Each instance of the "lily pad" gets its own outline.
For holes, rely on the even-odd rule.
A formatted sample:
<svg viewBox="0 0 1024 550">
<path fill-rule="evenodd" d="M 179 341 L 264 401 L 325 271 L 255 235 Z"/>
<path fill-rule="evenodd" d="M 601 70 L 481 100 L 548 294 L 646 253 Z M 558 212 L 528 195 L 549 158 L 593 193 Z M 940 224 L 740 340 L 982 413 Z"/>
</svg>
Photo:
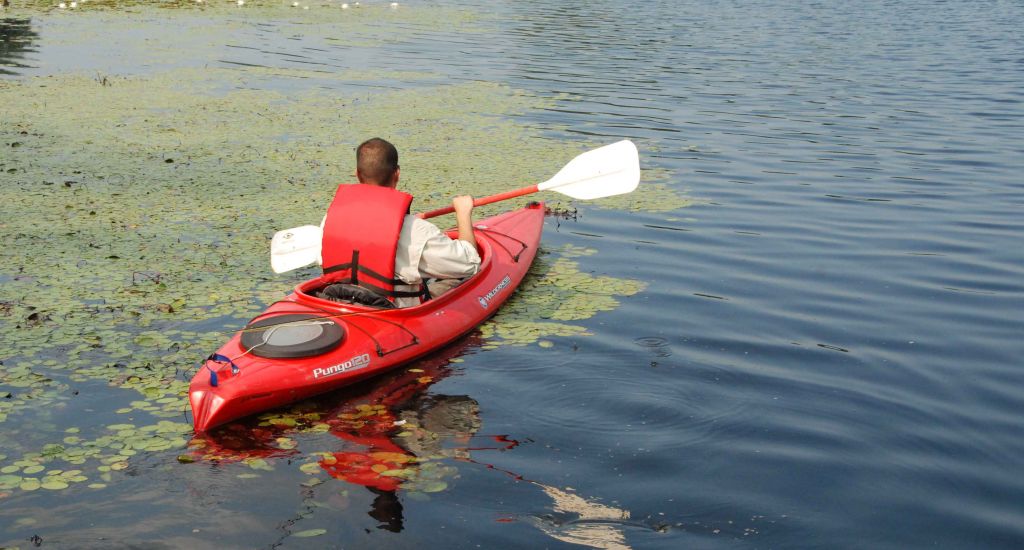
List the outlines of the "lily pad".
<svg viewBox="0 0 1024 550">
<path fill-rule="evenodd" d="M 38 489 L 42 486 L 38 479 L 30 478 L 26 478 L 21 482 L 20 487 L 23 491 L 33 491 Z"/>
<path fill-rule="evenodd" d="M 291 536 L 299 538 L 307 538 L 319 536 L 326 534 L 328 531 L 325 529 L 309 529 L 292 533 Z"/>
<path fill-rule="evenodd" d="M 63 481 L 57 480 L 51 480 L 42 483 L 41 486 L 43 489 L 52 490 L 60 490 L 68 488 L 69 484 Z"/>
<path fill-rule="evenodd" d="M 448 486 L 446 482 L 438 480 L 432 480 L 419 485 L 418 484 L 418 489 L 425 493 L 431 493 L 444 491 Z"/>
</svg>

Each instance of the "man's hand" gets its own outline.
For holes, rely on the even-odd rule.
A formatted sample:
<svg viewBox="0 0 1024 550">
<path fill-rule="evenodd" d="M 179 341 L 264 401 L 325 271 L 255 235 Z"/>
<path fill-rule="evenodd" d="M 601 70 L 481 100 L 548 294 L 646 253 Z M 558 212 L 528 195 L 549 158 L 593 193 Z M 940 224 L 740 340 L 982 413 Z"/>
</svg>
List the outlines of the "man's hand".
<svg viewBox="0 0 1024 550">
<path fill-rule="evenodd" d="M 466 195 L 454 197 L 452 203 L 454 209 L 457 217 L 463 215 L 470 215 L 474 207 L 472 196 Z"/>
<path fill-rule="evenodd" d="M 457 224 L 459 239 L 467 242 L 475 247 L 476 243 L 472 225 L 473 198 L 470 195 L 456 196 L 451 202 L 456 214 Z"/>
</svg>

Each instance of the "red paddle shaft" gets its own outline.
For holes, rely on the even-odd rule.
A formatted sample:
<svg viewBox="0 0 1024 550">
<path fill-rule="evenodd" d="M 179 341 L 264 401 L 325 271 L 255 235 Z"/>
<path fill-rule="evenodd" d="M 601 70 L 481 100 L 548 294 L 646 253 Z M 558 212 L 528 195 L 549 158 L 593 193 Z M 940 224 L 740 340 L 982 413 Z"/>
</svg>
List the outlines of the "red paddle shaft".
<svg viewBox="0 0 1024 550">
<path fill-rule="evenodd" d="M 529 186 L 489 196 L 475 199 L 473 203 L 474 207 L 493 203 L 533 193 L 539 191 L 537 183 Z M 418 214 L 421 219 L 427 219 L 447 214 L 454 212 L 454 207 L 450 206 Z"/>
</svg>

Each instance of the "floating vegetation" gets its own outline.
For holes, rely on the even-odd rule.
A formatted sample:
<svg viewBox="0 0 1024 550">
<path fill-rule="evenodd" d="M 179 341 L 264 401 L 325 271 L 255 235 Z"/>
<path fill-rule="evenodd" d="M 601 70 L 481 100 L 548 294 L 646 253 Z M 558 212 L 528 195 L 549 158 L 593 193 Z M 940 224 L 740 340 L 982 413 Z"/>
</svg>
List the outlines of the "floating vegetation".
<svg viewBox="0 0 1024 550">
<path fill-rule="evenodd" d="M 460 32 L 472 32 L 484 17 L 484 13 L 470 9 L 448 6 L 411 4 L 395 10 L 387 3 L 368 2 L 364 5 L 354 1 L 350 9 L 343 9 L 342 4 L 304 1 L 296 5 L 278 0 L 162 0 L 158 2 L 147 0 L 10 0 L 9 12 L 23 15 L 42 12 L 88 13 L 107 12 L 123 18 L 132 14 L 157 12 L 161 18 L 198 15 L 215 20 L 223 19 L 264 21 L 284 19 L 292 23 L 323 24 L 334 27 L 339 34 L 356 33 L 355 39 L 358 44 L 361 34 L 382 39 L 384 35 L 393 35 L 392 41 L 401 39 L 402 34 L 384 29 L 373 29 L 373 26 L 408 25 L 437 30 L 458 24 Z"/>
<path fill-rule="evenodd" d="M 311 529 L 294 532 L 289 535 L 292 537 L 303 538 L 307 538 L 319 536 L 326 534 L 328 531 L 322 528 L 318 528 L 316 529 Z"/>
<path fill-rule="evenodd" d="M 27 453 L 16 459 L 7 457 L 0 468 L 0 490 L 17 488 L 27 492 L 39 489 L 60 490 L 95 479 L 103 481 L 87 484 L 90 489 L 103 489 L 113 478 L 113 474 L 129 468 L 129 458 L 140 452 L 161 452 L 183 447 L 186 443 L 185 434 L 191 432 L 191 425 L 178 422 L 161 421 L 155 424 L 138 427 L 132 424 L 120 424 L 110 425 L 105 428 L 107 434 L 88 441 L 78 436 L 79 428 L 69 428 L 59 443 L 53 442 L 42 445 L 40 451 Z"/>
<path fill-rule="evenodd" d="M 445 463 L 454 451 L 434 447 L 435 433 L 411 419 L 400 425 L 393 409 L 371 404 L 333 417 L 301 407 L 262 416 L 250 432 L 218 440 L 189 439 L 186 392 L 190 375 L 202 357 L 221 345 L 231 333 L 313 271 L 273 276 L 267 262 L 269 238 L 278 229 L 317 222 L 328 204 L 336 184 L 352 180 L 355 145 L 376 134 L 396 142 L 402 154 L 402 188 L 414 194 L 420 211 L 444 205 L 456 194 L 486 195 L 552 175 L 569 159 L 595 144 L 561 142 L 515 118 L 553 105 L 553 101 L 493 83 L 437 84 L 443 79 L 426 71 L 332 71 L 244 66 L 193 68 L 169 65 L 144 75 L 71 74 L 0 80 L 4 124 L 0 128 L 0 232 L 5 246 L 0 250 L 0 424 L 0 499 L 14 491 L 102 489 L 132 468 L 139 455 L 163 454 L 168 461 L 237 463 L 239 476 L 268 475 L 283 456 L 315 458 L 316 479 L 330 479 L 326 455 L 299 452 L 306 438 L 328 433 L 379 431 L 418 451 L 415 460 L 399 459 L 388 450 L 368 450 L 369 471 L 405 490 L 426 493 L 443 490 L 457 473 Z M 482 330 L 486 345 L 555 345 L 554 338 L 586 335 L 580 321 L 616 307 L 620 298 L 642 291 L 643 283 L 581 272 L 578 260 L 597 251 L 568 245 L 539 258 L 516 296 Z M 353 17 L 334 10 L 328 15 L 296 15 L 279 24 L 330 41 L 334 34 L 368 44 L 396 35 L 367 21 L 403 22 L 423 29 L 479 20 L 471 11 L 453 8 L 365 10 Z M 288 8 L 278 3 L 248 2 L 245 9 L 170 1 L 160 4 L 219 14 L 215 25 L 188 24 L 182 34 L 209 58 L 211 41 L 227 28 Z M 648 208 L 676 204 L 668 189 L 655 185 L 629 203 L 602 203 L 615 208 Z M 76 9 L 145 9 L 133 3 L 90 0 Z M 425 386 L 440 378 L 436 372 L 415 370 L 413 383 Z M 50 10 L 53 3 L 15 2 L 14 10 Z M 113 24 L 128 15 L 105 12 L 88 15 Z M 152 52 L 155 60 L 182 54 L 169 47 Z M 508 204 L 480 208 L 480 217 L 505 210 Z M 382 91 L 385 84 L 398 81 L 412 88 Z M 103 400 L 85 405 L 81 396 L 99 394 Z"/>
<path fill-rule="evenodd" d="M 543 257 L 538 257 L 515 298 L 506 304 L 481 330 L 485 337 L 499 340 L 502 344 L 523 345 L 539 342 L 540 338 L 581 336 L 589 334 L 584 327 L 567 323 L 591 318 L 599 312 L 613 310 L 618 306 L 620 297 L 630 296 L 642 291 L 646 284 L 639 281 L 602 276 L 596 276 L 580 271 L 576 258 L 597 253 L 594 249 L 569 245 L 556 252 L 561 256 L 552 261 Z M 541 346 L 548 347 L 553 343 L 547 341 Z"/>
</svg>

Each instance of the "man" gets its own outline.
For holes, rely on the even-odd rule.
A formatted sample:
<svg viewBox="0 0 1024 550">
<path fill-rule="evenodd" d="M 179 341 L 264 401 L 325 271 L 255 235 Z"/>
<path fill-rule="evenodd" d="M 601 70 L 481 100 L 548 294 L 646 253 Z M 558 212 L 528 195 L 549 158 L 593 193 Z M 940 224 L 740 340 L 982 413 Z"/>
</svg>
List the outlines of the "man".
<svg viewBox="0 0 1024 550">
<path fill-rule="evenodd" d="M 397 150 L 392 144 L 380 138 L 373 138 L 360 144 L 357 150 L 357 184 L 340 186 L 324 220 L 323 226 L 322 261 L 325 275 L 336 273 L 339 285 L 330 285 L 321 294 L 332 299 L 347 299 L 389 307 L 407 307 L 419 304 L 421 300 L 436 297 L 459 284 L 463 279 L 476 273 L 480 264 L 472 224 L 473 199 L 469 196 L 456 196 L 452 202 L 457 221 L 458 239 L 453 240 L 431 223 L 408 212 L 412 197 L 397 190 L 400 173 Z"/>
</svg>

